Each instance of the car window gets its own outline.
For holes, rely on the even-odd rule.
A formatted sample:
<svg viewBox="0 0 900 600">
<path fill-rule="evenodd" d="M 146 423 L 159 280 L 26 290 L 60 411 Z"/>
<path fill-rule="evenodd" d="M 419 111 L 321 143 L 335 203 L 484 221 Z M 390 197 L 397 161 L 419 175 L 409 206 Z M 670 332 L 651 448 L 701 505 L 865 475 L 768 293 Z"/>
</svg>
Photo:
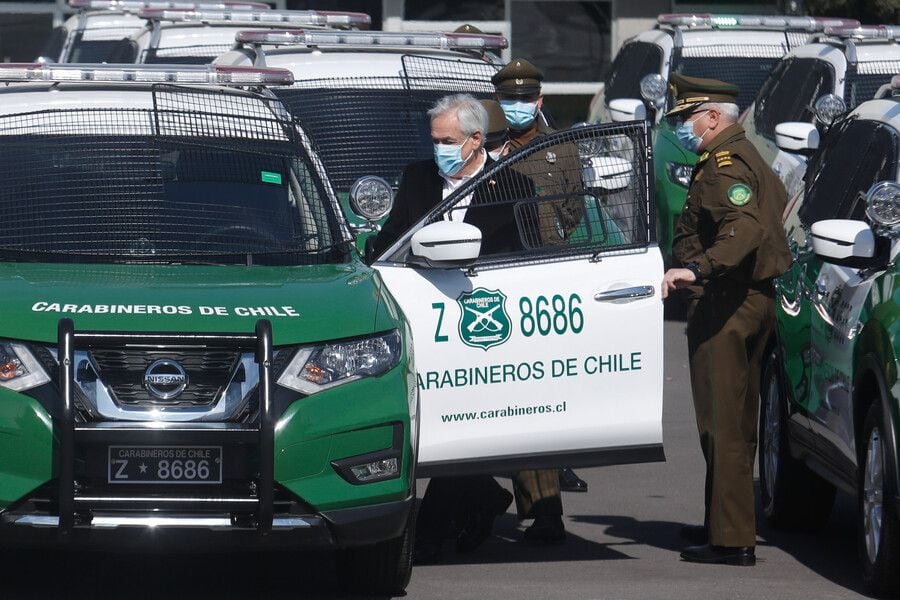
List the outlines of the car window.
<svg viewBox="0 0 900 600">
<path fill-rule="evenodd" d="M 40 53 L 41 57 L 49 58 L 55 61 L 59 60 L 68 35 L 68 31 L 63 25 L 54 29 L 48 38 Z"/>
<path fill-rule="evenodd" d="M 791 58 L 783 61 L 775 67 L 757 96 L 754 117 L 757 130 L 760 134 L 774 140 L 775 128 L 780 122 L 812 122 L 814 117 L 812 108 L 817 98 L 832 91 L 834 87 L 834 72 L 830 64 L 820 60 L 808 58 Z"/>
<path fill-rule="evenodd" d="M 808 173 L 806 195 L 799 214 L 802 223 L 807 226 L 824 219 L 843 218 L 864 218 L 864 194 L 873 183 L 896 172 L 897 152 L 896 131 L 878 122 L 861 120 L 851 120 L 829 133 L 826 144 L 813 160 Z"/>
<path fill-rule="evenodd" d="M 650 215 L 647 210 L 648 198 L 646 152 L 646 123 L 625 125 L 599 125 L 565 130 L 533 141 L 458 189 L 425 218 L 425 224 L 446 220 L 461 221 L 478 227 L 482 234 L 480 262 L 505 262 L 554 256 L 579 255 L 646 247 L 651 240 Z M 391 256 L 391 261 L 404 262 L 402 249 Z"/>
<path fill-rule="evenodd" d="M 844 89 L 844 99 L 850 111 L 863 102 L 873 99 L 880 87 L 886 84 L 890 84 L 892 78 L 896 71 L 888 61 L 886 65 L 879 65 L 865 64 L 871 68 L 881 67 L 883 72 L 859 72 L 858 67 L 848 71 Z"/>
<path fill-rule="evenodd" d="M 873 129 L 871 142 L 861 162 L 854 179 L 848 187 L 849 195 L 847 204 L 838 210 L 838 218 L 845 218 L 857 220 L 865 220 L 865 212 L 866 206 L 865 195 L 872 185 L 883 180 L 895 180 L 898 168 L 898 145 L 900 145 L 900 135 L 897 130 L 882 123 L 872 122 Z"/>
<path fill-rule="evenodd" d="M 634 42 L 625 45 L 620 50 L 610 68 L 605 79 L 605 93 L 607 101 L 622 98 L 640 98 L 640 80 L 646 75 L 652 73 L 659 73 L 662 66 L 663 54 L 662 49 L 654 44 L 642 42 Z"/>
</svg>

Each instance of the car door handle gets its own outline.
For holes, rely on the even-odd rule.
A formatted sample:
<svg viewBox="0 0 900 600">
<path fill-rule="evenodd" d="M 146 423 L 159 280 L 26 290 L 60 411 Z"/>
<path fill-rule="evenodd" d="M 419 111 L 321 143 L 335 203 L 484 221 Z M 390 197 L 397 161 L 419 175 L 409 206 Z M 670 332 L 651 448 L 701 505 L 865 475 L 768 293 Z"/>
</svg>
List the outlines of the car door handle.
<svg viewBox="0 0 900 600">
<path fill-rule="evenodd" d="M 616 289 L 598 293 L 594 295 L 594 299 L 599 302 L 604 302 L 620 300 L 629 300 L 652 297 L 655 293 L 655 287 L 649 286 L 639 286 Z"/>
</svg>

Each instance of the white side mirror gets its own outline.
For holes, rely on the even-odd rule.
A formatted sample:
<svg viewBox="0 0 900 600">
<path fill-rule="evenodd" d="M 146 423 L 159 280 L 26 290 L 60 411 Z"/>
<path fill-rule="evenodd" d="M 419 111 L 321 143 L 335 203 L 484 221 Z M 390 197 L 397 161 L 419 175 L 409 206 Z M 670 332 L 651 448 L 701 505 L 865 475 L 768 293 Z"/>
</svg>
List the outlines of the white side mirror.
<svg viewBox="0 0 900 600">
<path fill-rule="evenodd" d="M 776 145 L 781 149 L 790 152 L 800 152 L 814 150 L 819 147 L 820 137 L 819 131 L 813 124 L 798 122 L 784 122 L 776 125 L 775 132 L 775 137 Z"/>
<path fill-rule="evenodd" d="M 633 164 L 629 161 L 621 158 L 608 156 L 592 156 L 582 171 L 585 185 L 589 187 L 598 187 L 608 190 L 619 190 L 627 187 L 630 184 Z"/>
<path fill-rule="evenodd" d="M 855 258 L 872 258 L 875 253 L 875 236 L 867 223 L 861 221 L 842 219 L 832 219 L 815 222 L 811 227 L 813 252 L 826 260 L 838 261 Z"/>
<path fill-rule="evenodd" d="M 411 239 L 411 251 L 414 256 L 422 258 L 432 267 L 447 268 L 466 266 L 472 263 L 480 254 L 482 235 L 478 227 L 462 222 L 439 221 L 426 226 L 415 233 Z"/>
<path fill-rule="evenodd" d="M 637 99 L 620 98 L 609 101 L 609 115 L 613 122 L 621 122 L 639 120 L 645 120 L 647 116 L 646 108 L 644 104 L 641 100 Z"/>
</svg>

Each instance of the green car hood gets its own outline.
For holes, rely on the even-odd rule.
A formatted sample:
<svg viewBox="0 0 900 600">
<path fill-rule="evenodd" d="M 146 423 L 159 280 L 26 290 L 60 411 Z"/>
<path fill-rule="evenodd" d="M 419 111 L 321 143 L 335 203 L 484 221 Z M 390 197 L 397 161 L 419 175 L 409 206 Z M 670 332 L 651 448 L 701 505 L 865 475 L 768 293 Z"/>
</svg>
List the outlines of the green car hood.
<svg viewBox="0 0 900 600">
<path fill-rule="evenodd" d="M 108 265 L 0 263 L 0 337 L 56 343 L 58 319 L 65 317 L 73 319 L 76 330 L 253 333 L 257 319 L 265 318 L 271 320 L 275 344 L 296 344 L 369 334 L 374 331 L 379 304 L 384 301 L 379 280 L 371 269 L 357 262 L 347 264 L 288 267 L 250 266 Z"/>
</svg>

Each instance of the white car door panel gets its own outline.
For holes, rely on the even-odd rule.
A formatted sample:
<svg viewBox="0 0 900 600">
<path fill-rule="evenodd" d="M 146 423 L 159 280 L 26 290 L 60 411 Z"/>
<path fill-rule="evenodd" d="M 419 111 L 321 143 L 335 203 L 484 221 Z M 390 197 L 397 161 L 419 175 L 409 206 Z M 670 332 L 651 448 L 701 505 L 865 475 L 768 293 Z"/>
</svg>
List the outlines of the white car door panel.
<svg viewBox="0 0 900 600">
<path fill-rule="evenodd" d="M 427 216 L 374 265 L 411 324 L 420 400 L 419 473 L 484 472 L 528 467 L 620 463 L 662 459 L 663 308 L 659 287 L 664 270 L 661 253 L 649 237 L 647 174 L 652 172 L 645 151 L 646 127 L 631 123 L 624 128 L 641 146 L 623 150 L 621 142 L 615 146 L 618 156 L 627 156 L 638 165 L 627 188 L 619 188 L 616 198 L 631 197 L 643 226 L 642 241 L 633 236 L 633 229 L 610 238 L 615 213 L 621 226 L 624 202 L 612 207 L 612 196 L 603 196 L 601 213 L 610 223 L 593 223 L 593 232 L 603 231 L 606 246 L 562 253 L 559 245 L 547 249 L 546 255 L 532 252 L 466 268 L 427 268 L 397 261 L 412 232 L 437 215 Z M 596 143 L 624 127 L 603 125 L 578 135 Z M 578 147 L 603 154 L 602 143 Z M 441 206 L 447 210 L 462 190 Z"/>
</svg>

